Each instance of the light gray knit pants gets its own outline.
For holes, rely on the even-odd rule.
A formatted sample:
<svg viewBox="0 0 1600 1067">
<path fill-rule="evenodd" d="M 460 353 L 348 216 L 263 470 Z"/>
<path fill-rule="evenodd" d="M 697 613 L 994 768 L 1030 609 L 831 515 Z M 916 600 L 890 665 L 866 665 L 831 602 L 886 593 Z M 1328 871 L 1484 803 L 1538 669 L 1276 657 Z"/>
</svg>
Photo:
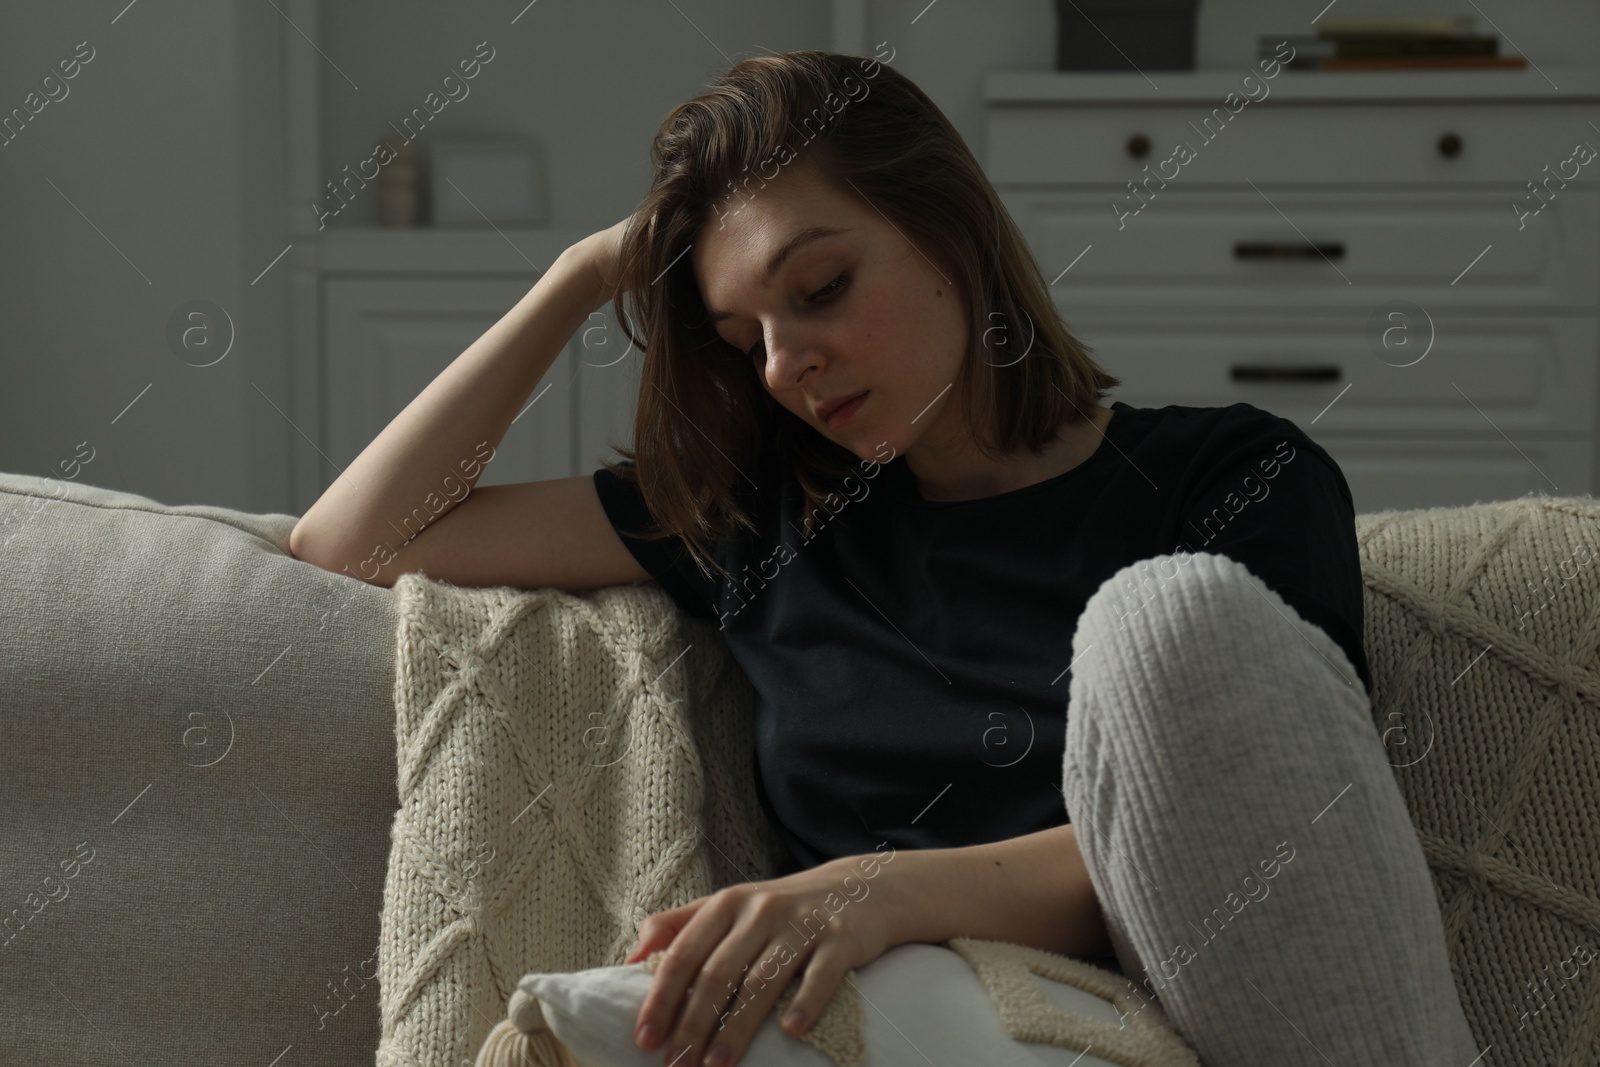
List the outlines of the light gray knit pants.
<svg viewBox="0 0 1600 1067">
<path fill-rule="evenodd" d="M 1430 872 L 1356 671 L 1334 639 L 1302 617 L 1244 565 L 1214 553 L 1179 553 L 1130 564 L 1104 583 L 1089 601 L 1074 634 L 1063 782 L 1064 798 L 1124 976 L 1145 1000 L 1154 999 L 1208 1067 L 1361 1067 L 1469 1067 L 1480 1055 L 1457 997 Z"/>
</svg>

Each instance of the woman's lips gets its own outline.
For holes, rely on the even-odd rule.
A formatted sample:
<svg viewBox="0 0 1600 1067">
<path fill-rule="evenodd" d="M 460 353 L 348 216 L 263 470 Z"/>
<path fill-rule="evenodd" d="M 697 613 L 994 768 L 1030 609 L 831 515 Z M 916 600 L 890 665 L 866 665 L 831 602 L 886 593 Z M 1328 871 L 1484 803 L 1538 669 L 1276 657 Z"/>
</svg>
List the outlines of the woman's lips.
<svg viewBox="0 0 1600 1067">
<path fill-rule="evenodd" d="M 866 391 L 835 409 L 827 418 L 826 422 L 829 428 L 836 428 L 847 422 L 863 404 L 870 391 Z"/>
</svg>

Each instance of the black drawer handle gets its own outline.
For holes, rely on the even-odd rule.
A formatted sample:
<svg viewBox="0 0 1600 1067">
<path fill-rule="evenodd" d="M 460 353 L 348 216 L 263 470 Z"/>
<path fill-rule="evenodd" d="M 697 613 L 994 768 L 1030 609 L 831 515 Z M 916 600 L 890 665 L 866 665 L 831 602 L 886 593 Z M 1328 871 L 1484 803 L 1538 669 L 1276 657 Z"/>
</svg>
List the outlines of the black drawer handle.
<svg viewBox="0 0 1600 1067">
<path fill-rule="evenodd" d="M 1260 364 L 1232 364 L 1230 370 L 1230 376 L 1233 381 L 1266 381 L 1319 382 L 1340 380 L 1342 366 L 1335 364 L 1284 365 Z"/>
<path fill-rule="evenodd" d="M 1447 132 L 1440 137 L 1437 147 L 1440 154 L 1448 158 L 1452 158 L 1460 154 L 1463 146 L 1462 138 L 1458 134 L 1451 132 Z"/>
<path fill-rule="evenodd" d="M 1345 251 L 1344 242 L 1311 243 L 1235 241 L 1233 248 L 1234 258 L 1244 260 L 1277 259 L 1309 259 L 1325 257 L 1330 260 L 1343 258 Z"/>
<path fill-rule="evenodd" d="M 1146 135 L 1139 133 L 1131 136 L 1127 142 L 1126 149 L 1129 155 L 1136 158 L 1141 158 L 1147 155 L 1151 148 L 1151 142 Z"/>
</svg>

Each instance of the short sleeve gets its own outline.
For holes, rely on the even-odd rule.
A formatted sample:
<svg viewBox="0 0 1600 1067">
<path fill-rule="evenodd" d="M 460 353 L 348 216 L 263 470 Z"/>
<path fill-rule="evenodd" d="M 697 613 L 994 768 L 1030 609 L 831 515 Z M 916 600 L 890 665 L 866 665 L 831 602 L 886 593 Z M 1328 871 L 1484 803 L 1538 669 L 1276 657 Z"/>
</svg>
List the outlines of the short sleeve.
<svg viewBox="0 0 1600 1067">
<path fill-rule="evenodd" d="M 1353 502 L 1346 480 L 1334 459 L 1291 422 L 1249 407 L 1256 418 L 1235 430 L 1219 434 L 1216 450 L 1182 510 L 1178 539 L 1191 551 L 1217 553 L 1244 564 L 1308 621 L 1318 626 L 1345 651 L 1370 699 L 1372 680 L 1364 648 L 1364 593 Z"/>
<path fill-rule="evenodd" d="M 716 618 L 718 601 L 715 579 L 701 572 L 681 536 L 652 540 L 636 538 L 626 531 L 652 530 L 658 528 L 636 484 L 602 467 L 593 472 L 593 481 L 603 509 L 622 542 L 645 570 L 657 581 L 678 607 L 690 615 L 702 618 Z"/>
</svg>

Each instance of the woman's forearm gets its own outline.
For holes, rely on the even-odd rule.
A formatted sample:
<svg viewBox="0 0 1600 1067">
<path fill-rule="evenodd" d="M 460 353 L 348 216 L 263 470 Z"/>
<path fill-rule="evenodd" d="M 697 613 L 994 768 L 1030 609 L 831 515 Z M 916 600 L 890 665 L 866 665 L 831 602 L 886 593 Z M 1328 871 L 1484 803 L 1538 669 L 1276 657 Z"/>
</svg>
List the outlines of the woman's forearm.
<svg viewBox="0 0 1600 1067">
<path fill-rule="evenodd" d="M 1078 845 L 1075 825 L 1066 825 L 988 844 L 944 849 L 904 850 L 884 873 L 893 877 L 899 903 L 895 943 L 920 942 L 938 943 L 957 937 L 1003 941 L 1054 952 L 1081 960 L 1113 955 L 1103 916 Z"/>
<path fill-rule="evenodd" d="M 374 541 L 392 540 L 398 530 L 413 536 L 450 509 L 434 513 L 423 504 L 452 479 L 473 486 L 521 406 L 600 299 L 599 282 L 580 255 L 569 248 L 511 309 L 449 364 L 350 463 L 300 519 L 291 533 L 291 553 L 332 571 L 370 555 Z"/>
</svg>

